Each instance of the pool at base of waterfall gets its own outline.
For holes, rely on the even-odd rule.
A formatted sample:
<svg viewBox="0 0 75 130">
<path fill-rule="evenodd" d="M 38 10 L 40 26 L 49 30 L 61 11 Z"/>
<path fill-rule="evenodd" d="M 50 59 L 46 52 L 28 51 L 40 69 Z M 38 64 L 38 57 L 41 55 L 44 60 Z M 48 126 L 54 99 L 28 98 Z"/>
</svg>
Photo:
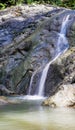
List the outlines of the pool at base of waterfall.
<svg viewBox="0 0 75 130">
<path fill-rule="evenodd" d="M 75 130 L 75 109 L 71 108 L 54 108 L 41 106 L 42 101 L 45 99 L 41 98 L 38 98 L 37 100 L 37 96 L 25 96 L 27 97 L 23 96 L 19 97 L 18 96 L 16 97 L 10 97 L 10 100 L 15 100 L 20 101 L 19 103 L 15 104 L 11 104 L 4 106 L 0 106 L 0 129 L 3 130 Z"/>
</svg>

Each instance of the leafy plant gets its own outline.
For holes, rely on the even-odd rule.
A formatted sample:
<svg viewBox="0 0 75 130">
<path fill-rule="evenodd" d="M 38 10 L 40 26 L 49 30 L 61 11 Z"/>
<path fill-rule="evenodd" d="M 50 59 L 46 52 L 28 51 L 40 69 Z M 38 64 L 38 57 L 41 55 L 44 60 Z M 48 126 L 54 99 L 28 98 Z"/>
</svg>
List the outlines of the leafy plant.
<svg viewBox="0 0 75 130">
<path fill-rule="evenodd" d="M 23 3 L 30 4 L 34 2 L 39 3 L 46 3 L 54 5 L 61 6 L 69 8 L 75 9 L 75 0 L 0 0 L 0 9 L 4 9 L 4 8 L 9 6 L 18 4 Z"/>
<path fill-rule="evenodd" d="M 27 0 L 27 3 L 30 4 L 34 1 L 32 0 Z"/>
<path fill-rule="evenodd" d="M 5 4 L 0 3 L 0 9 L 4 9 L 5 8 Z"/>
</svg>

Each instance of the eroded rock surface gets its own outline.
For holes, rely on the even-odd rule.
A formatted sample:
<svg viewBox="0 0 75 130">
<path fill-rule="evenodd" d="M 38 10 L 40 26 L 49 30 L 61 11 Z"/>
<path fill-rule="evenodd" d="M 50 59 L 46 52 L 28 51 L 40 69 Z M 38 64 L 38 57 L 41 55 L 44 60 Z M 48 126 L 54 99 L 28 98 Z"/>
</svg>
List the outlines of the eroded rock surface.
<svg viewBox="0 0 75 130">
<path fill-rule="evenodd" d="M 75 84 L 66 84 L 61 86 L 59 91 L 54 95 L 44 101 L 42 105 L 56 107 L 75 107 Z"/>
</svg>

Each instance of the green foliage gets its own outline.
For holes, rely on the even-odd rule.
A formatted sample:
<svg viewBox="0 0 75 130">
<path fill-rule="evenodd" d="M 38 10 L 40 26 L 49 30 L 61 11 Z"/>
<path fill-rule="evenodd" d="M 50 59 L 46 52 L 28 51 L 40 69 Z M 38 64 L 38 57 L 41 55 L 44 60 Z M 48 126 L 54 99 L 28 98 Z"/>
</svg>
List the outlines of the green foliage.
<svg viewBox="0 0 75 130">
<path fill-rule="evenodd" d="M 20 4 L 24 2 L 24 0 L 15 0 L 15 4 Z"/>
<path fill-rule="evenodd" d="M 46 3 L 58 6 L 61 6 L 69 8 L 75 9 L 75 0 L 0 0 L 0 9 L 4 9 L 4 8 L 9 6 L 23 3 L 30 4 L 34 2 L 39 3 Z"/>
<path fill-rule="evenodd" d="M 5 4 L 1 3 L 0 4 L 0 9 L 4 9 L 5 8 Z"/>
<path fill-rule="evenodd" d="M 34 1 L 32 0 L 27 0 L 27 3 L 30 4 Z"/>
<path fill-rule="evenodd" d="M 64 0 L 63 5 L 65 5 L 65 7 L 69 7 L 73 9 L 75 9 L 75 0 L 67 0 L 69 1 L 65 1 Z"/>
</svg>

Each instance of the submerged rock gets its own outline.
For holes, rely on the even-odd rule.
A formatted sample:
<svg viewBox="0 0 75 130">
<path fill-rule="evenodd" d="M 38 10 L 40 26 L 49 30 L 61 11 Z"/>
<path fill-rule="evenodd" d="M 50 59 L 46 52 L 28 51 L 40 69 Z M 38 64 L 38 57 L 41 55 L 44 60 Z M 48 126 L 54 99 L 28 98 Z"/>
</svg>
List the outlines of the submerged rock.
<svg viewBox="0 0 75 130">
<path fill-rule="evenodd" d="M 5 97 L 1 96 L 0 97 L 0 105 L 6 105 L 8 102 Z"/>
<path fill-rule="evenodd" d="M 23 102 L 23 101 L 15 99 L 15 100 L 12 99 L 4 96 L 0 96 L 0 106 L 4 105 L 13 104 L 18 104 L 22 102 Z"/>
</svg>

